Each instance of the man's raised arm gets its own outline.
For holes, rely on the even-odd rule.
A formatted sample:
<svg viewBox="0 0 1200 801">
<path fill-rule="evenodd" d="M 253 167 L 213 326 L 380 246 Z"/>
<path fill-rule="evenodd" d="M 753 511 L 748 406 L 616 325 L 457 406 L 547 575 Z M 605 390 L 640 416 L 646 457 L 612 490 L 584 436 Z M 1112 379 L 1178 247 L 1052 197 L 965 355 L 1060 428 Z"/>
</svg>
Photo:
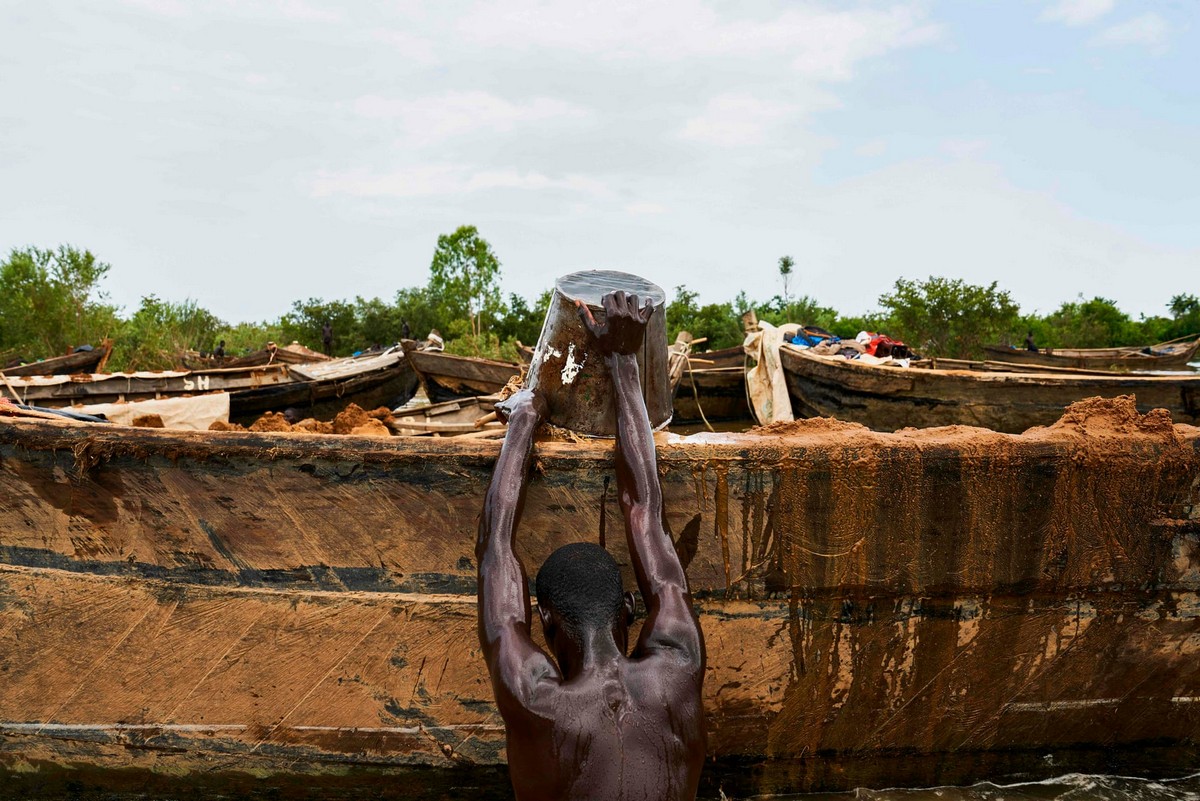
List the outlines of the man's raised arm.
<svg viewBox="0 0 1200 801">
<path fill-rule="evenodd" d="M 508 417 L 508 428 L 487 494 L 479 528 L 476 550 L 478 569 L 478 623 L 480 640 L 499 702 L 503 704 L 506 691 L 520 697 L 525 686 L 522 680 L 531 677 L 531 661 L 539 657 L 549 668 L 549 661 L 530 639 L 529 628 L 531 613 L 526 573 L 514 550 L 515 533 L 523 505 L 535 433 L 545 414 L 544 400 L 528 390 L 523 390 L 497 406 L 497 410 Z"/>
<path fill-rule="evenodd" d="M 635 652 L 639 655 L 666 649 L 678 652 L 702 668 L 704 658 L 702 637 L 691 604 L 686 575 L 663 525 L 662 494 L 658 476 L 652 429 L 641 390 L 636 353 L 643 343 L 645 327 L 654 309 L 650 302 L 638 309 L 636 296 L 614 291 L 602 299 L 607 320 L 599 326 L 585 305 L 580 305 L 581 318 L 597 340 L 612 374 L 617 410 L 617 456 L 618 490 L 625 519 L 628 544 L 638 585 L 647 607 L 647 616 Z"/>
</svg>

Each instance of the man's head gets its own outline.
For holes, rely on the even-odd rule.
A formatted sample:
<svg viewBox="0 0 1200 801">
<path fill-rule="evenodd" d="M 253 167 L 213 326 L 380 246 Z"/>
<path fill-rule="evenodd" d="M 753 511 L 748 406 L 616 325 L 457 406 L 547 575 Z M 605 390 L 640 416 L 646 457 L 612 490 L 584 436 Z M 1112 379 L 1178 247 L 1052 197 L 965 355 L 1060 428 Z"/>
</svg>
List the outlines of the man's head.
<svg viewBox="0 0 1200 801">
<path fill-rule="evenodd" d="M 611 631 L 622 651 L 626 648 L 627 628 L 633 617 L 633 596 L 623 591 L 620 571 L 614 559 L 603 547 L 583 542 L 565 545 L 551 554 L 542 566 L 536 578 L 536 593 L 545 636 L 565 671 L 565 651 L 584 648 L 591 633 Z"/>
</svg>

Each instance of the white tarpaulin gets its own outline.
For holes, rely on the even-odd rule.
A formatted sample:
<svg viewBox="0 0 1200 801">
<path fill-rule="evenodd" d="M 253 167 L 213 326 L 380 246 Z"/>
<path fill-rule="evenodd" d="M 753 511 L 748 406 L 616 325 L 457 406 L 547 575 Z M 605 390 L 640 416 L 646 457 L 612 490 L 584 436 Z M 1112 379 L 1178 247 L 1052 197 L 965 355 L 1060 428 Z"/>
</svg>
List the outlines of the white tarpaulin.
<svg viewBox="0 0 1200 801">
<path fill-rule="evenodd" d="M 69 407 L 71 411 L 94 415 L 103 415 L 111 422 L 123 425 L 131 425 L 134 419 L 146 415 L 158 415 L 162 420 L 165 428 L 196 430 L 208 430 L 210 425 L 215 421 L 229 422 L 230 394 L 225 392 L 131 402 L 86 405 Z"/>
<path fill-rule="evenodd" d="M 752 411 L 757 422 L 762 425 L 780 421 L 790 421 L 794 419 L 785 377 L 779 358 L 779 348 L 785 342 L 789 342 L 800 328 L 798 324 L 786 324 L 778 328 L 769 323 L 759 321 L 759 330 L 748 332 L 743 345 L 743 351 L 755 361 L 755 365 L 746 372 L 746 380 Z"/>
</svg>

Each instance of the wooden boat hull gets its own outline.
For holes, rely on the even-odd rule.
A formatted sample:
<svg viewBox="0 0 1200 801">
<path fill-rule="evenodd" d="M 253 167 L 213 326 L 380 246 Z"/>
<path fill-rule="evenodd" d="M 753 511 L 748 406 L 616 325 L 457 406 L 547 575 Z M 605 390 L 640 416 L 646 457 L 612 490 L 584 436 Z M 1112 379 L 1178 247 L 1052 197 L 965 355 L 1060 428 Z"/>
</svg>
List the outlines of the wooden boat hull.
<svg viewBox="0 0 1200 801">
<path fill-rule="evenodd" d="M 1103 369 L 1127 371 L 1186 370 L 1192 361 L 1196 361 L 1200 352 L 1200 338 L 1192 342 L 1182 343 L 1159 350 L 1154 354 L 1142 352 L 1142 348 L 1078 349 L 1045 349 L 1037 351 L 988 345 L 985 349 L 990 357 L 997 360 L 1022 364 L 1034 364 L 1049 367 L 1067 367 L 1085 369 Z"/>
<path fill-rule="evenodd" d="M 50 408 L 65 408 L 75 404 L 109 403 L 225 391 L 231 395 L 231 420 L 245 423 L 265 412 L 296 408 L 306 415 L 324 419 L 331 418 L 353 401 L 365 408 L 401 405 L 411 398 L 418 386 L 417 376 L 404 358 L 370 357 L 379 362 L 377 366 L 364 365 L 362 370 L 348 369 L 344 375 L 307 379 L 298 372 L 303 369 L 318 369 L 314 365 L 289 367 L 282 364 L 202 371 L 75 376 L 53 384 L 40 384 L 15 380 L 9 381 L 23 402 Z M 334 362 L 322 362 L 321 366 L 327 368 Z"/>
<path fill-rule="evenodd" d="M 102 362 L 106 360 L 112 349 L 111 342 L 106 342 L 90 351 L 79 352 L 22 365 L 0 369 L 0 373 L 8 377 L 62 375 L 92 372 Z"/>
<path fill-rule="evenodd" d="M 495 394 L 501 390 L 511 378 L 520 373 L 520 365 L 484 359 L 451 355 L 440 351 L 426 351 L 406 348 L 405 354 L 417 375 L 420 383 L 431 403 L 439 403 L 466 397 Z"/>
<path fill-rule="evenodd" d="M 743 366 L 685 371 L 675 394 L 673 423 L 696 423 L 706 419 L 711 422 L 723 421 L 751 420 L 751 415 L 746 396 L 745 378 Z"/>
<path fill-rule="evenodd" d="M 391 364 L 379 368 L 328 380 L 298 380 L 291 383 L 238 392 L 231 395 L 231 419 L 237 422 L 249 421 L 267 411 L 291 408 L 299 410 L 303 415 L 323 420 L 332 419 L 350 403 L 355 403 L 366 410 L 384 406 L 392 408 L 405 404 L 415 393 L 418 387 L 418 379 L 407 360 L 401 358 Z"/>
<path fill-rule="evenodd" d="M 785 792 L 860 783 L 927 784 L 1113 764 L 1155 746 L 1189 751 L 1200 736 L 1200 528 L 1200 432 L 1176 430 L 1158 413 L 1143 419 L 1119 400 L 1054 429 L 1018 437 L 983 431 L 940 430 L 895 436 L 822 421 L 796 423 L 785 436 L 724 435 L 662 442 L 660 460 L 668 522 L 679 533 L 698 516 L 695 555 L 687 566 L 710 657 L 705 686 L 710 752 L 726 792 Z M 61 764 L 199 779 L 212 774 L 333 777 L 429 766 L 458 775 L 504 762 L 504 732 L 475 638 L 474 526 L 499 443 L 123 429 L 36 421 L 0 423 L 0 767 L 24 778 Z M 518 545 L 531 573 L 554 547 L 596 536 L 608 515 L 607 546 L 628 571 L 608 443 L 540 443 Z"/>
<path fill-rule="evenodd" d="M 929 370 L 916 368 L 880 367 L 812 356 L 785 345 L 779 353 L 796 417 L 830 416 L 882 431 L 961 424 L 978 426 L 1015 434 L 1034 426 L 1052 424 L 1069 404 L 1092 396 L 1109 397 L 1136 395 L 1138 408 L 1144 412 L 1157 408 L 1167 409 L 1180 422 L 1200 424 L 1200 376 L 1080 376 L 959 370 Z"/>
<path fill-rule="evenodd" d="M 293 383 L 285 365 L 274 365 L 230 370 L 223 369 L 195 372 L 175 371 L 77 375 L 53 377 L 54 381 L 31 378 L 10 380 L 5 388 L 11 387 L 24 403 L 51 408 L 64 408 L 76 404 L 112 403 L 220 391 L 234 393 Z"/>
</svg>

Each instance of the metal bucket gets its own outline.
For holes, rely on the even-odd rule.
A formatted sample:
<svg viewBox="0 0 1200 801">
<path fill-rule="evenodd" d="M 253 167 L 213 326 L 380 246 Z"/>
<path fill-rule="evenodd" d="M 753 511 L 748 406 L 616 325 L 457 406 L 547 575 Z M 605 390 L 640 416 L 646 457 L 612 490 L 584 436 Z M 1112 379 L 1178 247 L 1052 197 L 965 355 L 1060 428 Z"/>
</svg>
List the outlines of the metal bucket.
<svg viewBox="0 0 1200 801">
<path fill-rule="evenodd" d="M 558 279 L 524 385 L 538 391 L 548 403 L 548 422 L 587 435 L 609 437 L 616 435 L 616 408 L 610 373 L 602 355 L 578 315 L 576 299 L 586 303 L 599 323 L 605 319 L 600 300 L 610 291 L 621 290 L 637 295 L 640 306 L 650 298 L 655 308 L 647 326 L 641 350 L 636 354 L 643 394 L 652 427 L 657 430 L 667 425 L 672 417 L 672 395 L 669 380 L 664 294 L 660 287 L 632 274 L 606 270 L 591 270 L 573 273 Z"/>
</svg>

